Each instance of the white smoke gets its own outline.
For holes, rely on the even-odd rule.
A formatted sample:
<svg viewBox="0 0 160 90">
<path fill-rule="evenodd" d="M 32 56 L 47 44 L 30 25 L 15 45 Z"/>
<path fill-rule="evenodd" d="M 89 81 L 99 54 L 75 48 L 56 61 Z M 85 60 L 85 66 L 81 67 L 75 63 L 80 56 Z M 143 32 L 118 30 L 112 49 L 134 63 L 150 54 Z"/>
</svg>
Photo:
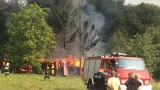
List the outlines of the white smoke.
<svg viewBox="0 0 160 90">
<path fill-rule="evenodd" d="M 99 38 L 101 39 L 100 33 L 101 33 L 105 23 L 105 19 L 106 20 L 102 13 L 96 12 L 95 6 L 87 3 L 85 0 L 73 0 L 74 9 L 75 8 L 81 9 L 80 16 L 80 21 L 76 23 L 80 23 L 82 28 L 85 21 L 88 20 L 89 20 L 90 25 L 95 25 L 95 31 L 91 34 L 93 35 L 97 34 L 96 35 L 95 39 Z M 58 47 L 56 53 L 57 54 L 53 57 L 57 56 L 58 57 L 64 57 L 66 55 L 70 54 L 74 56 L 79 57 L 83 54 L 79 52 L 80 47 L 83 48 L 85 47 L 82 47 L 84 43 L 80 42 L 78 36 L 75 41 L 71 43 L 66 43 L 66 49 L 63 49 L 63 46 L 59 46 L 64 44 L 62 43 L 64 42 L 59 41 Z M 97 54 L 101 54 L 105 53 L 106 49 L 106 44 L 104 43 L 100 40 L 95 47 L 90 48 L 89 51 L 85 51 L 85 56 Z M 88 32 L 90 29 L 89 27 Z M 85 57 L 80 57 L 83 58 Z M 60 38 L 62 38 L 61 36 Z"/>
<path fill-rule="evenodd" d="M 27 5 L 27 1 L 29 0 L 4 0 L 7 2 L 15 2 L 13 3 L 18 2 L 20 5 L 25 6 Z"/>
<path fill-rule="evenodd" d="M 82 17 L 81 18 L 83 23 L 83 20 L 89 20 L 89 21 L 91 24 L 92 26 L 92 24 L 95 25 L 95 30 L 94 34 L 98 35 L 96 37 L 96 38 L 100 38 L 101 39 L 100 33 L 102 32 L 103 27 L 105 23 L 105 19 L 106 20 L 102 13 L 96 12 L 95 7 L 95 6 L 87 3 L 83 6 L 85 6 L 85 9 L 83 9 L 81 15 Z M 88 51 L 86 51 L 85 56 L 97 54 L 101 54 L 105 53 L 106 48 L 106 44 L 104 43 L 100 40 L 95 47 L 92 48 Z"/>
</svg>

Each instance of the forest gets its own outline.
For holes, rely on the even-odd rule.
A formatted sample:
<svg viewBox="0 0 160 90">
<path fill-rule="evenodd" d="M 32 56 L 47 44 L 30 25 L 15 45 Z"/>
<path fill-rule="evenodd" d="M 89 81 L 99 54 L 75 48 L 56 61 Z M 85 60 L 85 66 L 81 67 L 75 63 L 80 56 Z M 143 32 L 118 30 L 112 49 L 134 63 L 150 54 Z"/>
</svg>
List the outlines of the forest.
<svg viewBox="0 0 160 90">
<path fill-rule="evenodd" d="M 82 56 L 91 53 L 89 52 L 102 53 L 100 49 L 103 49 L 103 53 L 109 53 L 117 51 L 144 58 L 147 68 L 151 73 L 153 78 L 160 78 L 160 68 L 159 70 L 160 62 L 160 6 L 146 3 L 142 3 L 137 5 L 124 5 L 125 0 L 86 0 L 82 1 L 66 0 L 29 0 L 24 3 L 19 0 L 14 0 L 6 2 L 5 0 L 0 0 L 0 58 L 7 57 L 9 62 L 14 62 L 17 69 L 23 62 L 27 62 L 36 68 L 34 72 L 39 72 L 40 68 L 40 64 L 38 61 L 39 58 L 44 58 L 49 59 L 60 54 L 57 53 L 60 51 L 65 53 L 64 56 L 68 54 L 72 54 L 76 52 L 76 55 Z M 75 48 L 79 50 L 78 54 L 75 49 Z"/>
</svg>

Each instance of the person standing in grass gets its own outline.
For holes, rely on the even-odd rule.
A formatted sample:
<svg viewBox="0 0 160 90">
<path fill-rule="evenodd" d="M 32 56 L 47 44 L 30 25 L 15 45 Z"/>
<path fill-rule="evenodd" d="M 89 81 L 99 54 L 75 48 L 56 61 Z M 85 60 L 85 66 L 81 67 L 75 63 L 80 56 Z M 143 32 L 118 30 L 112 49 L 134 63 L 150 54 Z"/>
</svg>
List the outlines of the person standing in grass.
<svg viewBox="0 0 160 90">
<path fill-rule="evenodd" d="M 45 71 L 45 75 L 44 79 L 48 78 L 49 79 L 51 78 L 49 77 L 50 71 L 48 65 L 47 68 Z"/>
<path fill-rule="evenodd" d="M 9 63 L 7 63 L 5 67 L 4 66 L 5 72 L 4 71 L 5 75 L 5 76 L 9 77 Z"/>
</svg>

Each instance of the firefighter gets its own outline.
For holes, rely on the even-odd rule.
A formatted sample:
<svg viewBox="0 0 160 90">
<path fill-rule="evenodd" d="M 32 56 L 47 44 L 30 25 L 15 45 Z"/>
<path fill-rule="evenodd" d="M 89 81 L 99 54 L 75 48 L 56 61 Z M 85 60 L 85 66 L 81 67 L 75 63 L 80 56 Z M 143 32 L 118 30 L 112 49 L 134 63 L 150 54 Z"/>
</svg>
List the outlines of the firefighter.
<svg viewBox="0 0 160 90">
<path fill-rule="evenodd" d="M 5 76 L 9 77 L 9 63 L 7 63 L 5 67 L 4 66 L 5 72 L 4 71 L 5 75 Z"/>
<path fill-rule="evenodd" d="M 93 80 L 94 84 L 95 90 L 106 90 L 105 82 L 106 78 L 105 74 L 104 73 L 103 75 L 104 71 L 101 67 L 98 72 L 94 74 Z"/>
<path fill-rule="evenodd" d="M 116 77 L 120 78 L 119 77 L 119 74 L 117 70 L 118 66 L 118 62 L 114 61 L 116 60 L 111 60 L 109 64 L 109 69 L 111 69 L 110 73 L 109 73 L 110 75 L 112 71 L 115 71 L 116 73 Z"/>
<path fill-rule="evenodd" d="M 48 78 L 49 79 L 51 78 L 49 77 L 50 71 L 48 65 L 47 68 L 45 71 L 45 75 L 44 79 Z"/>
</svg>

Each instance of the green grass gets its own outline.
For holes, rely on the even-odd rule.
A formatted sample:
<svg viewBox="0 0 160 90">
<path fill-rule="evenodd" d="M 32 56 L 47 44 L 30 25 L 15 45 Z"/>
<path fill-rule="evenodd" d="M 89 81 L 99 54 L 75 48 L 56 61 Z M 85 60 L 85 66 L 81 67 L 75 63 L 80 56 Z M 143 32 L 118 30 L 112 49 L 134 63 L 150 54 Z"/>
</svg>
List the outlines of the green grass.
<svg viewBox="0 0 160 90">
<path fill-rule="evenodd" d="M 86 86 L 84 85 L 80 76 L 70 76 L 66 77 L 58 76 L 50 76 L 50 80 L 46 79 L 47 80 L 43 80 L 44 76 L 42 75 L 26 74 L 10 74 L 10 77 L 5 77 L 3 73 L 0 73 L 0 90 L 86 90 Z M 160 90 L 160 83 L 157 83 L 153 81 L 152 83 L 153 87 L 153 89 L 151 90 Z"/>
<path fill-rule="evenodd" d="M 77 76 L 70 76 L 66 77 L 58 76 L 51 76 L 49 81 L 48 79 L 44 80 L 43 81 L 44 76 L 42 75 L 25 74 L 10 74 L 10 77 L 5 77 L 4 74 L 1 73 L 0 76 L 0 90 L 86 90 L 86 86 L 83 83 L 81 79 L 81 77 Z"/>
<path fill-rule="evenodd" d="M 152 83 L 153 88 L 151 89 L 154 90 L 160 90 L 160 82 L 158 83 L 157 84 L 154 80 Z"/>
</svg>

